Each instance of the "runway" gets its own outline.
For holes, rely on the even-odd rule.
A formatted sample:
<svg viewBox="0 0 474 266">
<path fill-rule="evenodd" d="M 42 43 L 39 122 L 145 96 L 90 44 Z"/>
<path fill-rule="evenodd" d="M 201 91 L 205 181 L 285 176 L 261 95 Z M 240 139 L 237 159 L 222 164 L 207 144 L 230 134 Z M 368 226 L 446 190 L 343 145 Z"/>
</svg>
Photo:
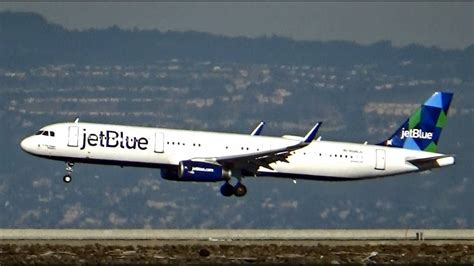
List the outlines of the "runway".
<svg viewBox="0 0 474 266">
<path fill-rule="evenodd" d="M 328 230 L 320 229 L 315 230 L 311 229 L 266 230 L 254 229 L 182 229 L 159 230 L 139 229 L 0 229 L 0 241 L 15 240 L 184 240 L 207 241 L 237 241 L 241 240 L 252 241 L 306 241 L 310 240 L 315 241 L 345 241 L 353 241 L 376 240 L 382 241 L 423 240 L 465 241 L 474 240 L 474 230 L 412 229 L 372 229 L 368 230 L 358 229 L 343 230 L 335 229 Z"/>
<path fill-rule="evenodd" d="M 470 264 L 474 263 L 474 230 L 403 229 L 351 230 L 260 230 L 224 229 L 215 230 L 197 229 L 150 230 L 138 229 L 0 229 L 0 264 L 98 264 L 113 263 L 134 264 L 138 263 L 169 264 L 225 264 L 229 263 L 278 264 L 333 264 L 348 263 L 352 264 L 385 263 L 417 263 Z"/>
</svg>

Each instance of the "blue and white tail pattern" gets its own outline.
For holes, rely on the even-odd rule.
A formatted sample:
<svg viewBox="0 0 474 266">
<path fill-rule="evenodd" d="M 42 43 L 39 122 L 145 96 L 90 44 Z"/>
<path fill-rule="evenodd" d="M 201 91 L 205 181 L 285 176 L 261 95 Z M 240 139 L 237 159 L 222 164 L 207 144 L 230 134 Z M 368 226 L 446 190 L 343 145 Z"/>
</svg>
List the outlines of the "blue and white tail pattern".
<svg viewBox="0 0 474 266">
<path fill-rule="evenodd" d="M 439 138 L 446 121 L 449 107 L 453 97 L 453 93 L 445 92 L 435 92 L 432 96 L 413 113 L 395 132 L 390 138 L 379 144 L 380 145 L 433 152 L 437 150 Z"/>
</svg>

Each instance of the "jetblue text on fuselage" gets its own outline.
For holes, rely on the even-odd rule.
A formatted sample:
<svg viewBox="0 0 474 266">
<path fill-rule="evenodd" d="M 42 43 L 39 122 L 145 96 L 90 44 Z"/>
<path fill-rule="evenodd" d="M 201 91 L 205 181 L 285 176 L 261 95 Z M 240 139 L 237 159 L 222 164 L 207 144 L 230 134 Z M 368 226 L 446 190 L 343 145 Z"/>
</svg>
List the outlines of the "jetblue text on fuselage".
<svg viewBox="0 0 474 266">
<path fill-rule="evenodd" d="M 87 133 L 85 128 L 83 131 L 83 139 L 82 144 L 80 149 L 82 150 L 89 146 L 93 147 L 96 146 L 112 148 L 131 149 L 135 149 L 146 150 L 148 145 L 148 139 L 144 137 L 136 137 L 126 136 L 123 131 L 118 132 L 111 130 L 100 131 L 98 134 L 92 133 Z"/>
<path fill-rule="evenodd" d="M 419 129 L 412 129 L 406 130 L 403 128 L 402 127 L 401 135 L 401 139 L 407 138 L 424 139 L 429 139 L 431 140 L 433 136 L 433 133 L 431 132 L 424 132 L 423 130 Z"/>
</svg>

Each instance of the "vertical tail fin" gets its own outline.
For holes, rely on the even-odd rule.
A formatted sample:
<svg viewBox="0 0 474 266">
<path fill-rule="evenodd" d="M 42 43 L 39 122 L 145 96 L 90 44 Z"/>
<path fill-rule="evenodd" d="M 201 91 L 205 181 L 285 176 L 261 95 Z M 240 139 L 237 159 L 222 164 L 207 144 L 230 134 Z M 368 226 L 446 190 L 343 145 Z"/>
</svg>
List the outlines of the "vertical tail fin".
<svg viewBox="0 0 474 266">
<path fill-rule="evenodd" d="M 416 150 L 435 152 L 437 148 L 439 139 L 442 129 L 445 124 L 449 107 L 454 93 L 442 92 L 435 92 L 432 96 L 413 113 L 395 132 L 390 138 L 389 138 L 378 145 L 397 147 Z"/>
</svg>

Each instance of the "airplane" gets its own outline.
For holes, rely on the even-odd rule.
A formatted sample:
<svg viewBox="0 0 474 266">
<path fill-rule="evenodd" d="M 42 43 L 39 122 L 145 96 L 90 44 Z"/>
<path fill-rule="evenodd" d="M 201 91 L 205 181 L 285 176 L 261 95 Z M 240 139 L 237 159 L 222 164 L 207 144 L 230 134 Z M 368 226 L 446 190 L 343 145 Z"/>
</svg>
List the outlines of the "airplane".
<svg viewBox="0 0 474 266">
<path fill-rule="evenodd" d="M 70 183 L 72 179 L 73 166 L 78 163 L 144 167 L 161 169 L 161 177 L 168 180 L 199 182 L 223 182 L 220 191 L 222 195 L 228 197 L 232 196 L 241 197 L 247 194 L 247 188 L 242 182 L 244 177 L 263 176 L 298 179 L 337 181 L 349 181 L 376 178 L 427 170 L 456 164 L 454 155 L 436 153 L 440 135 L 446 120 L 453 93 L 443 92 L 436 92 L 425 102 L 386 140 L 376 144 L 324 141 L 316 137 L 321 122 L 316 123 L 304 137 L 287 135 L 280 137 L 261 136 L 265 122 L 261 122 L 249 135 L 226 133 L 197 131 L 92 123 L 80 122 L 78 118 L 73 122 L 58 123 L 45 126 L 34 134 L 22 140 L 20 146 L 27 153 L 44 158 L 66 162 L 66 173 L 63 178 L 64 183 Z M 233 177 L 238 181 L 234 186 L 230 182 Z"/>
</svg>

